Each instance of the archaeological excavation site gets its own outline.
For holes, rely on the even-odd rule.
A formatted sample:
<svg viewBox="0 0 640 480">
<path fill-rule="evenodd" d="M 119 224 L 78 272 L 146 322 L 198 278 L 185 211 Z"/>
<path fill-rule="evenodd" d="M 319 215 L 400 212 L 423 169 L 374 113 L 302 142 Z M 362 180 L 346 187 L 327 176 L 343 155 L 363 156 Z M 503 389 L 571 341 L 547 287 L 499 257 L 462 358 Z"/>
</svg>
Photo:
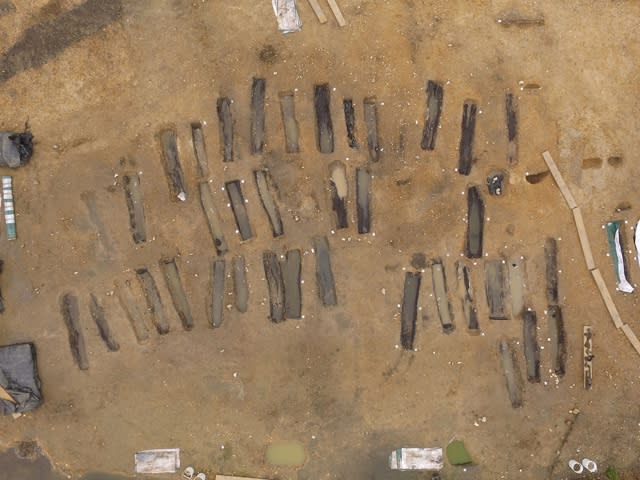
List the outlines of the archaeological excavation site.
<svg viewBox="0 0 640 480">
<path fill-rule="evenodd" d="M 405 480 L 636 480 L 640 478 L 640 213 L 638 145 L 640 138 L 640 3 L 634 1 L 406 0 L 0 0 L 0 177 L 0 480 L 307 480 L 330 479 Z"/>
</svg>

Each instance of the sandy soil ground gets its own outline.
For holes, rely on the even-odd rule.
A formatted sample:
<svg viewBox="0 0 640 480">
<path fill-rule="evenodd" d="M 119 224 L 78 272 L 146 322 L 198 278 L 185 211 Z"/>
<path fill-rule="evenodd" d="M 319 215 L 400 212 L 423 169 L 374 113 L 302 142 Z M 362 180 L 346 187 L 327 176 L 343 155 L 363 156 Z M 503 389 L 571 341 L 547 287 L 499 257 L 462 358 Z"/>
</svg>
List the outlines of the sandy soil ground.
<svg viewBox="0 0 640 480">
<path fill-rule="evenodd" d="M 27 119 L 38 142 L 32 163 L 13 173 L 19 240 L 1 240 L 2 288 L 7 308 L 1 319 L 0 344 L 34 340 L 46 403 L 18 420 L 0 419 L 0 442 L 8 446 L 23 439 L 37 439 L 59 470 L 71 475 L 93 470 L 130 474 L 135 450 L 180 446 L 184 462 L 211 472 L 289 479 L 334 478 L 393 478 L 386 466 L 389 450 L 401 446 L 445 446 L 453 437 L 464 440 L 476 464 L 465 469 L 447 466 L 442 475 L 449 479 L 569 478 L 567 459 L 588 456 L 604 466 L 634 467 L 640 442 L 640 359 L 609 319 L 584 263 L 570 212 L 550 177 L 532 186 L 524 175 L 546 170 L 540 152 L 551 150 L 582 208 L 598 266 L 612 291 L 615 283 L 602 224 L 614 218 L 624 219 L 629 249 L 637 216 L 638 66 L 638 2 L 468 1 L 340 1 L 349 26 L 319 25 L 305 0 L 299 4 L 304 30 L 285 36 L 278 32 L 270 2 L 188 0 L 103 1 L 100 12 L 88 9 L 73 22 L 55 23 L 82 3 L 78 0 L 20 0 L 0 21 L 3 54 L 18 42 L 17 61 L 5 62 L 0 94 L 2 129 L 21 129 Z M 526 257 L 527 304 L 538 312 L 540 346 L 547 345 L 543 244 L 548 235 L 559 240 L 560 287 L 567 334 L 568 366 L 565 378 L 551 376 L 548 349 L 542 349 L 542 383 L 526 385 L 524 407 L 511 409 L 497 353 L 499 337 L 521 338 L 521 320 L 489 321 L 483 293 L 482 260 L 471 266 L 483 335 L 467 334 L 455 288 L 454 264 L 464 247 L 467 185 L 483 184 L 490 170 L 506 167 L 504 94 L 516 93 L 520 122 L 519 163 L 510 169 L 504 197 L 485 197 L 487 217 L 485 251 L 489 258 Z M 231 254 L 245 254 L 251 291 L 248 313 L 228 309 L 221 329 L 209 329 L 206 308 L 213 246 L 197 197 L 197 174 L 188 125 L 195 120 L 204 121 L 214 198 L 221 210 Z M 366 149 L 349 149 L 341 108 L 343 96 L 355 98 L 358 136 L 364 141 L 362 99 L 376 95 L 383 153 L 373 172 L 373 234 L 357 235 L 354 202 L 349 203 L 351 228 L 334 233 L 328 186 L 328 165 L 343 160 L 352 179 L 357 166 L 368 164 Z M 457 330 L 451 336 L 441 333 L 428 270 L 423 276 L 415 353 L 399 350 L 399 308 L 405 271 L 416 251 L 444 261 Z M 155 276 L 173 331 L 140 347 L 112 291 L 142 265 Z M 275 325 L 268 320 L 268 296 L 261 257 L 266 248 L 282 253 L 291 248 L 303 248 L 303 319 Z M 171 200 L 156 134 L 165 125 L 176 125 L 189 196 L 185 203 Z M 311 238 L 318 233 L 329 236 L 339 306 L 323 309 L 316 294 Z M 78 294 L 91 367 L 82 372 L 73 363 L 59 301 L 64 291 Z M 158 268 L 158 259 L 175 255 L 197 324 L 192 332 L 183 332 Z M 140 247 L 132 242 L 121 178 L 126 172 L 141 172 L 149 241 Z M 267 80 L 267 145 L 263 156 L 249 154 L 249 95 L 253 75 Z M 273 240 L 250 173 L 261 165 L 269 167 L 278 187 L 285 236 Z M 336 149 L 332 156 L 317 153 L 314 131 L 313 86 L 330 82 Z M 420 150 L 427 79 L 444 83 L 444 108 L 435 152 Z M 467 178 L 456 173 L 462 104 L 469 97 L 479 104 L 472 174 Z M 255 239 L 240 243 L 222 183 L 243 179 Z M 221 95 L 234 99 L 237 161 L 222 164 L 215 104 Z M 302 152 L 286 154 L 277 93 L 295 89 Z M 300 441 L 309 455 L 301 469 L 271 467 L 265 461 L 266 446 L 277 440 Z M 122 349 L 108 353 L 87 310 L 90 291 L 101 299 Z M 582 390 L 582 326 L 594 327 L 594 388 Z M 49 26 L 75 28 L 71 40 L 42 46 L 20 38 L 38 25 L 55 39 L 70 36 Z M 613 295 L 626 322 L 639 332 L 637 293 Z M 94 191 L 107 237 L 100 240 L 79 194 Z M 543 26 L 505 27 L 495 21 L 510 13 L 545 19 Z M 632 281 L 640 277 L 634 251 L 628 255 Z M 602 158 L 600 168 L 583 168 L 584 159 Z M 616 214 L 615 207 L 626 200 L 632 208 Z M 622 164 L 610 166 L 608 157 L 622 157 Z M 521 82 L 542 88 L 520 90 Z"/>
</svg>

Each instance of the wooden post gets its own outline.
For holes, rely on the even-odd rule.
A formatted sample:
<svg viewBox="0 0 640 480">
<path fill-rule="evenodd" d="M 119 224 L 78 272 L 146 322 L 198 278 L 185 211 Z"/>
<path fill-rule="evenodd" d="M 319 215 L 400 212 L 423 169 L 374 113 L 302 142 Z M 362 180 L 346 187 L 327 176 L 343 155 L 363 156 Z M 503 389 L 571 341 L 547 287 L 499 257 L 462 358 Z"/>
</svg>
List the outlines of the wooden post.
<svg viewBox="0 0 640 480">
<path fill-rule="evenodd" d="M 322 9 L 317 0 L 308 0 L 310 5 L 318 19 L 319 23 L 323 24 L 327 22 L 327 19 Z"/>
<path fill-rule="evenodd" d="M 549 169 L 557 184 L 569 207 L 572 210 L 578 206 L 570 190 L 566 184 L 556 164 L 551 155 L 548 151 L 544 151 L 542 155 Z"/>
<path fill-rule="evenodd" d="M 335 0 L 327 0 L 330 7 L 336 19 L 339 26 L 342 27 L 346 26 L 346 21 L 338 5 Z"/>
<path fill-rule="evenodd" d="M 612 319 L 616 327 L 617 328 L 621 328 L 623 325 L 621 318 L 607 288 L 599 269 L 595 268 L 591 272 L 595 282 L 599 290 L 606 307 L 609 312 Z"/>
<path fill-rule="evenodd" d="M 640 342 L 633 331 L 631 329 L 628 324 L 623 324 L 622 329 L 625 334 L 632 345 L 636 351 L 640 354 Z"/>
<path fill-rule="evenodd" d="M 577 207 L 572 210 L 576 227 L 578 231 L 579 239 L 582 247 L 583 253 L 588 270 L 592 270 L 596 268 L 589 240 L 586 231 L 580 207 Z"/>
</svg>

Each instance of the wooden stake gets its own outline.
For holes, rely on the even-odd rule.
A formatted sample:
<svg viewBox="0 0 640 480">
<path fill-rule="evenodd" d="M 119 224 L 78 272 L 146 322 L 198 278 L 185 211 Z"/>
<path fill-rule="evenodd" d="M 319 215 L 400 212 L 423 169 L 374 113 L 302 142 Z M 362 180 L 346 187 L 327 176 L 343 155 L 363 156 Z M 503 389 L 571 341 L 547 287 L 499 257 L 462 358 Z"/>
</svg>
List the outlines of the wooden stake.
<svg viewBox="0 0 640 480">
<path fill-rule="evenodd" d="M 579 239 L 582 247 L 583 253 L 588 270 L 592 270 L 596 268 L 589 240 L 586 231 L 580 207 L 577 207 L 572 210 L 576 227 L 578 231 Z"/>
<path fill-rule="evenodd" d="M 548 151 L 542 152 L 542 154 L 545 161 L 560 190 L 566 201 L 570 209 L 572 210 L 576 208 L 577 204 L 569 188 L 566 184 L 556 164 L 551 155 Z"/>
<path fill-rule="evenodd" d="M 346 22 L 338 5 L 337 6 L 336 0 L 327 0 L 330 7 L 336 19 L 339 26 L 342 27 L 346 26 Z"/>
<path fill-rule="evenodd" d="M 607 288 L 599 269 L 595 268 L 591 272 L 595 282 L 599 290 L 606 307 L 616 327 L 616 328 L 620 328 L 624 325 L 613 301 Z"/>
<path fill-rule="evenodd" d="M 310 5 L 318 19 L 319 23 L 323 24 L 327 22 L 327 19 L 322 9 L 317 0 L 308 0 Z"/>
<path fill-rule="evenodd" d="M 631 329 L 628 324 L 623 324 L 622 329 L 625 334 L 632 345 L 636 351 L 640 354 L 640 342 L 633 331 Z"/>
</svg>

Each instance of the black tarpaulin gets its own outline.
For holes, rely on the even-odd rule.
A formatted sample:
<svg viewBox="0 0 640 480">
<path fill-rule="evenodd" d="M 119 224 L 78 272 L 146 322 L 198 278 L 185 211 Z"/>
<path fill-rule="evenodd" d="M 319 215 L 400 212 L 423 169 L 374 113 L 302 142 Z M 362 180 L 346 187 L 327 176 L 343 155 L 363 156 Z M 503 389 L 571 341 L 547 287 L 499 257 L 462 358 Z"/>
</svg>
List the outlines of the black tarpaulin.
<svg viewBox="0 0 640 480">
<path fill-rule="evenodd" d="M 0 166 L 7 166 L 11 168 L 17 168 L 27 163 L 33 154 L 33 135 L 28 131 L 20 133 L 14 132 L 0 132 Z"/>
<path fill-rule="evenodd" d="M 22 413 L 38 407 L 42 402 L 42 396 L 40 390 L 40 381 L 37 373 L 36 354 L 35 347 L 31 342 L 0 347 L 0 386 L 15 400 L 15 404 L 9 400 L 0 399 L 0 412 L 4 415 L 9 415 L 15 413 Z"/>
</svg>

